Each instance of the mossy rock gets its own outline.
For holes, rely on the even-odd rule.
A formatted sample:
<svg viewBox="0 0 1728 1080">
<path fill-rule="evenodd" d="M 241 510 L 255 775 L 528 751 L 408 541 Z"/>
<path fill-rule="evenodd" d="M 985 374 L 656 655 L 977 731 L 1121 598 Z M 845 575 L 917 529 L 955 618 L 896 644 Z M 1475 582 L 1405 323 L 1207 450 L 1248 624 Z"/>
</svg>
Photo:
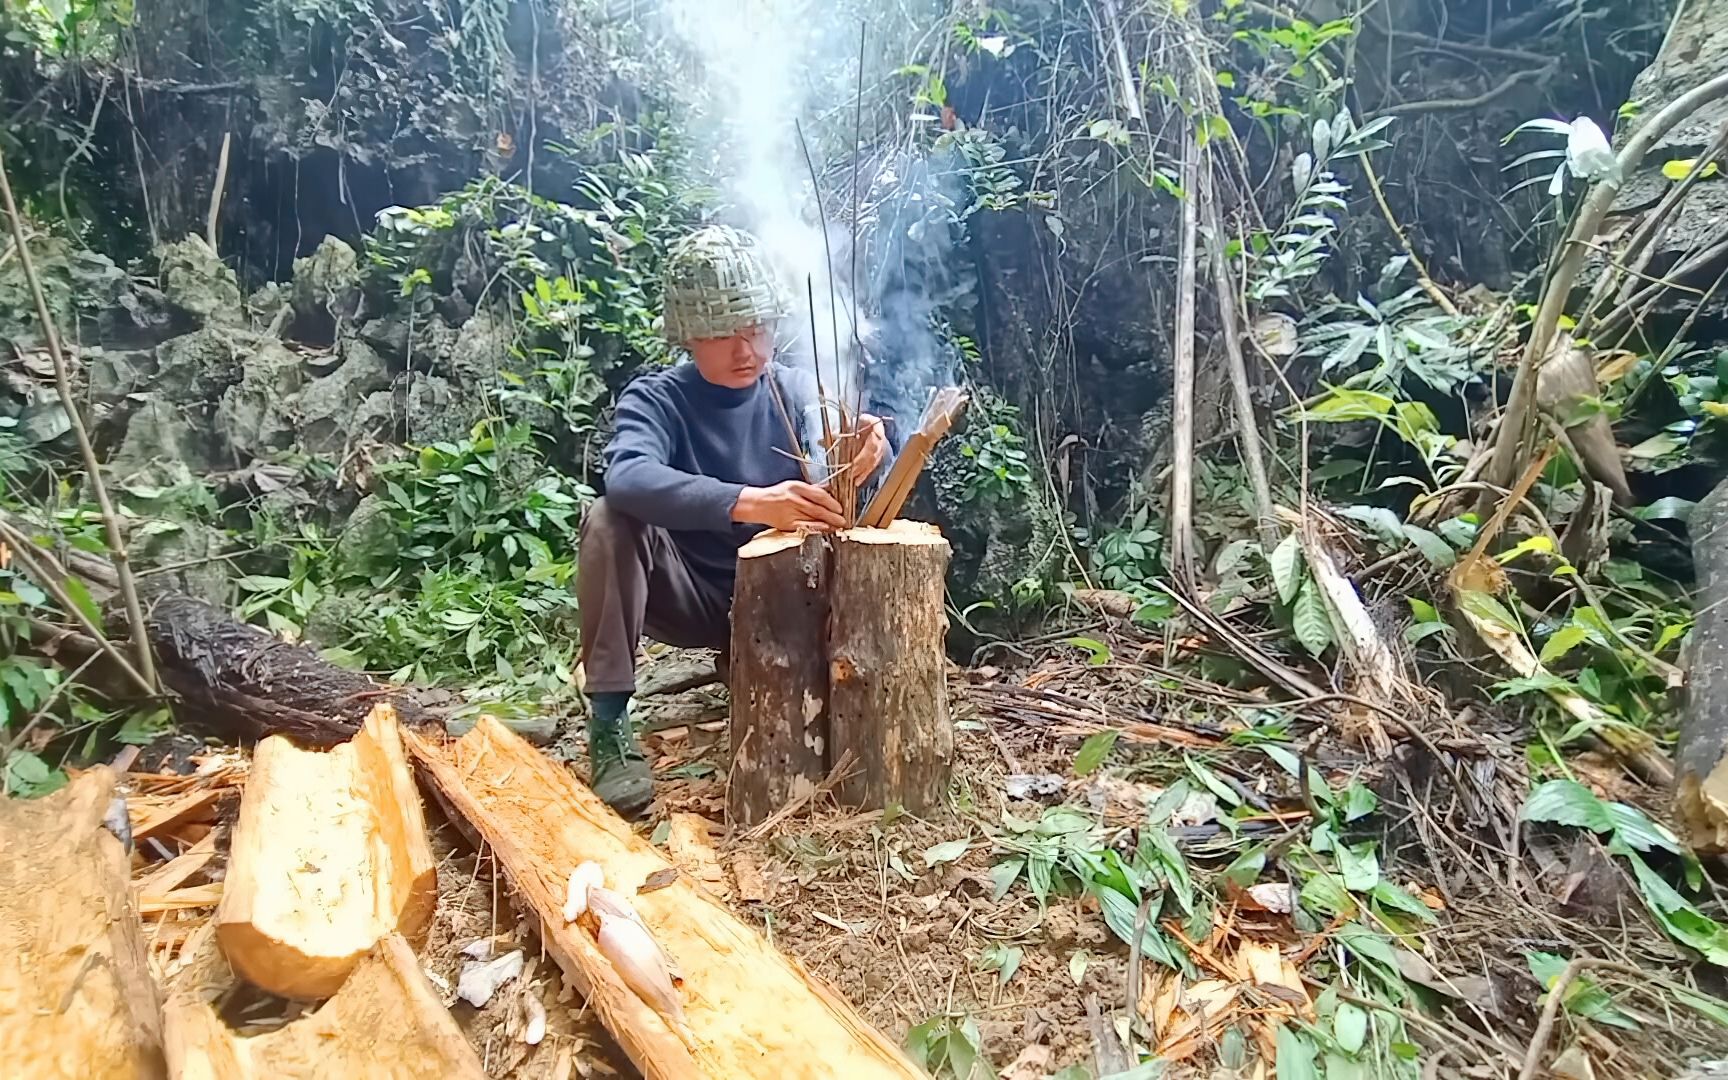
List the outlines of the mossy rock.
<svg viewBox="0 0 1728 1080">
<path fill-rule="evenodd" d="M 171 304 L 191 318 L 195 325 L 242 326 L 246 320 L 246 308 L 236 275 L 202 239 L 193 235 L 185 240 L 165 245 L 159 251 L 160 266 L 159 281 L 162 292 Z"/>
<path fill-rule="evenodd" d="M 298 402 L 300 445 L 306 452 L 314 454 L 339 453 L 361 436 L 356 420 L 369 395 L 389 387 L 392 375 L 389 366 L 376 350 L 358 339 L 345 344 L 343 362 L 329 373 L 313 380 L 300 392 Z"/>
</svg>

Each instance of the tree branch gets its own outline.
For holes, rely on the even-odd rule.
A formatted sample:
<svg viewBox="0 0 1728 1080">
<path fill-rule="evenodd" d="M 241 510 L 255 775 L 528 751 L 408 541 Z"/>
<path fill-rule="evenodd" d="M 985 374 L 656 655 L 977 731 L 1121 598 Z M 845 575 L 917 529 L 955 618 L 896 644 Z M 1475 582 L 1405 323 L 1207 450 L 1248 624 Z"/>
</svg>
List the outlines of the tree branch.
<svg viewBox="0 0 1728 1080">
<path fill-rule="evenodd" d="M 71 386 L 69 371 L 56 324 L 51 314 L 24 235 L 22 217 L 16 205 L 5 166 L 4 155 L 0 153 L 0 199 L 4 203 L 20 261 L 43 331 L 54 369 L 57 390 L 78 444 L 81 457 L 101 513 L 110 555 L 125 604 L 132 641 L 136 670 L 148 692 L 155 694 L 157 681 L 143 611 L 115 511 L 103 480 L 100 464 Z"/>
<path fill-rule="evenodd" d="M 1536 386 L 1536 373 L 1553 340 L 1561 316 L 1588 249 L 1584 242 L 1594 240 L 1620 188 L 1619 180 L 1605 178 L 1592 189 L 1564 243 L 1564 249 L 1544 289 L 1514 381 L 1491 461 L 1490 478 L 1495 486 L 1508 487 L 1518 473 L 1532 429 Z M 1675 126 L 1701 108 L 1728 96 L 1728 73 L 1723 73 L 1686 92 L 1655 115 L 1630 138 L 1617 157 L 1618 175 L 1623 177 L 1633 173 L 1649 150 Z"/>
</svg>

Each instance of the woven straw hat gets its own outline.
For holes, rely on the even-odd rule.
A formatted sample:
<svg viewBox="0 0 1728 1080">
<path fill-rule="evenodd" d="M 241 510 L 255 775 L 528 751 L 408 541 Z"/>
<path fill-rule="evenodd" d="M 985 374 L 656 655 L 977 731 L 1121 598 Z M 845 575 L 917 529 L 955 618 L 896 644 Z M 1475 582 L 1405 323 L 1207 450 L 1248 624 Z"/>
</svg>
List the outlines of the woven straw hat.
<svg viewBox="0 0 1728 1080">
<path fill-rule="evenodd" d="M 674 244 L 667 258 L 664 285 L 664 318 L 666 339 L 675 344 L 703 338 L 728 337 L 748 327 L 784 317 L 789 311 L 782 289 L 758 242 L 748 234 L 717 224 L 700 229 Z"/>
</svg>

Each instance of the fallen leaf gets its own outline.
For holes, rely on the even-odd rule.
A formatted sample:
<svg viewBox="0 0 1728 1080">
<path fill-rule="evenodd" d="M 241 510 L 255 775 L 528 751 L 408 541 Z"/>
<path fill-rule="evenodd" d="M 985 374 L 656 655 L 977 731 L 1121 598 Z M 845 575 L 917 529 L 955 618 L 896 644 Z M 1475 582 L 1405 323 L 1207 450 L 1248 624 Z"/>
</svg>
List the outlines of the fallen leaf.
<svg viewBox="0 0 1728 1080">
<path fill-rule="evenodd" d="M 962 838 L 935 845 L 925 850 L 923 857 L 928 869 L 944 863 L 952 862 L 962 857 L 971 847 L 971 838 Z"/>
<path fill-rule="evenodd" d="M 1294 886 L 1288 883 L 1261 883 L 1249 888 L 1246 893 L 1262 910 L 1277 914 L 1289 914 L 1293 912 L 1297 899 L 1297 892 Z"/>
<path fill-rule="evenodd" d="M 645 894 L 660 890 L 668 887 L 678 879 L 680 872 L 677 868 L 668 867 L 652 872 L 637 889 L 638 894 Z"/>
<path fill-rule="evenodd" d="M 1050 1047 L 1039 1045 L 1030 1045 L 1025 1047 L 1001 1074 L 1002 1080 L 1043 1080 L 1052 1070 L 1052 1051 Z"/>
<path fill-rule="evenodd" d="M 485 962 L 472 962 L 464 965 L 458 983 L 457 996 L 477 1008 L 485 1006 L 500 986 L 521 974 L 524 964 L 524 955 L 519 949 L 492 960 Z"/>
</svg>

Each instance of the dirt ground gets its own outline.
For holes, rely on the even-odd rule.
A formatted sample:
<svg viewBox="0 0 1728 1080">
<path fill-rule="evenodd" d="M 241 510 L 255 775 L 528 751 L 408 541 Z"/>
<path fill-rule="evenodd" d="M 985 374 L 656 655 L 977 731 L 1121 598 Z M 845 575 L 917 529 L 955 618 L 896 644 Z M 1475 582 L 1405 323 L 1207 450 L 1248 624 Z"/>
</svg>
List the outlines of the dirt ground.
<svg viewBox="0 0 1728 1080">
<path fill-rule="evenodd" d="M 1042 909 L 1021 881 L 994 899 L 1005 817 L 1031 821 L 1055 805 L 1077 805 L 1102 821 L 1114 844 L 1126 844 L 1167 790 L 1201 761 L 1239 807 L 1227 822 L 1215 793 L 1189 792 L 1170 818 L 1169 832 L 1195 872 L 1219 890 L 1210 923 L 1183 940 L 1197 970 L 1187 981 L 1150 963 L 1135 1011 L 1180 1061 L 1169 1075 L 1256 1076 L 1251 1064 L 1212 1074 L 1236 1029 L 1264 1037 L 1268 1017 L 1304 1016 L 1339 969 L 1332 926 L 1222 888 L 1217 872 L 1256 837 L 1275 849 L 1313 826 L 1313 798 L 1256 745 L 1273 715 L 1259 697 L 1174 673 L 1156 662 L 1157 642 L 1113 639 L 1111 659 L 1099 664 L 1059 640 L 1020 659 L 1013 669 L 954 670 L 950 681 L 957 750 L 949 808 L 921 819 L 889 812 L 844 814 L 819 796 L 769 829 L 736 835 L 724 829 L 725 691 L 714 685 L 684 688 L 707 661 L 684 653 L 658 656 L 647 672 L 641 706 L 658 798 L 641 831 L 770 940 L 829 983 L 894 1041 L 935 1016 L 971 1017 L 984 1051 L 1009 1080 L 1037 1080 L 1096 1057 L 1101 1029 L 1090 1013 L 1125 1015 L 1131 953 L 1108 929 L 1095 900 L 1054 895 Z M 1482 709 L 1451 712 L 1427 698 L 1407 704 L 1412 738 L 1389 750 L 1398 718 L 1347 703 L 1319 717 L 1300 713 L 1277 736 L 1336 792 L 1357 781 L 1377 794 L 1382 873 L 1435 911 L 1435 925 L 1395 941 L 1396 961 L 1427 1007 L 1409 1029 L 1443 1064 L 1432 1075 L 1509 1076 L 1538 1023 L 1542 989 L 1526 967 L 1526 952 L 1606 956 L 1674 980 L 1687 978 L 1691 962 L 1647 921 L 1616 865 L 1591 838 L 1518 828 L 1525 764 L 1513 730 Z M 539 1080 L 637 1075 L 540 948 L 483 853 L 475 852 L 430 801 L 441 896 L 420 963 L 494 1077 Z M 1574 1022 L 1559 1025 L 1602 1077 L 1670 1075 L 1648 1064 L 1728 1051 L 1724 1030 L 1638 995 L 1636 984 L 1604 973 L 1598 980 L 1637 1022 L 1636 1030 Z M 213 803 L 213 818 L 138 856 L 140 879 L 209 834 L 218 852 L 182 889 L 217 884 L 236 797 Z M 456 999 L 455 986 L 472 957 L 523 950 L 526 968 L 479 1009 Z M 161 761 L 137 761 L 163 800 L 175 797 L 169 771 L 220 769 L 236 795 L 246 759 L 234 750 L 199 755 L 179 746 Z M 146 919 L 159 978 L 172 978 L 176 949 L 211 912 L 192 908 Z M 250 1034 L 298 1017 L 303 1007 L 236 987 L 222 1013 Z M 1602 795 L 1655 805 L 1659 800 L 1608 762 L 1584 757 L 1571 767 Z M 1088 737 L 1109 730 L 1117 740 L 1096 768 L 1078 769 L 1075 754 Z M 578 723 L 549 751 L 582 767 Z M 546 1012 L 546 1035 L 536 1046 L 523 1041 L 535 1003 Z M 1269 867 L 1262 883 L 1290 893 Z"/>
</svg>

